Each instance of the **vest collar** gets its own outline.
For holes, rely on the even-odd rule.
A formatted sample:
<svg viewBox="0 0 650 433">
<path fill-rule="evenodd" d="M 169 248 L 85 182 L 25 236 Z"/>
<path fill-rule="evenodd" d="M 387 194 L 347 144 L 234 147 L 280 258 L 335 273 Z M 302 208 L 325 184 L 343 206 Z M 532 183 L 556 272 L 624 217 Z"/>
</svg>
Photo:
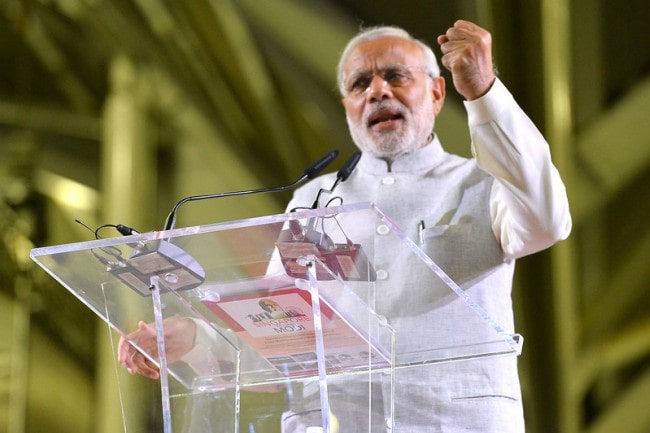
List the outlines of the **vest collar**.
<svg viewBox="0 0 650 433">
<path fill-rule="evenodd" d="M 358 166 L 363 171 L 368 173 L 381 175 L 390 172 L 411 172 L 430 169 L 441 162 L 444 151 L 436 134 L 430 143 L 425 146 L 414 151 L 401 155 L 390 164 L 385 160 L 370 153 L 364 152 Z"/>
</svg>

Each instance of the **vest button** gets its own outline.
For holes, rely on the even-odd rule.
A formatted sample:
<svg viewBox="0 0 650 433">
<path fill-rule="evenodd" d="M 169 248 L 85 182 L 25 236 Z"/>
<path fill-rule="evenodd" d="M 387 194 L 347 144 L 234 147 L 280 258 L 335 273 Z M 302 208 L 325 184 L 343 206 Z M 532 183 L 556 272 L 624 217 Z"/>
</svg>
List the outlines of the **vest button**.
<svg viewBox="0 0 650 433">
<path fill-rule="evenodd" d="M 384 185 L 391 185 L 395 183 L 395 178 L 391 176 L 387 176 L 383 178 L 381 182 Z"/>
<path fill-rule="evenodd" d="M 389 233 L 390 232 L 390 228 L 385 224 L 382 224 L 378 226 L 376 230 L 378 234 L 383 235 L 385 235 Z"/>
<path fill-rule="evenodd" d="M 388 277 L 388 273 L 387 271 L 383 269 L 380 269 L 376 271 L 376 276 L 377 280 L 386 280 Z"/>
</svg>

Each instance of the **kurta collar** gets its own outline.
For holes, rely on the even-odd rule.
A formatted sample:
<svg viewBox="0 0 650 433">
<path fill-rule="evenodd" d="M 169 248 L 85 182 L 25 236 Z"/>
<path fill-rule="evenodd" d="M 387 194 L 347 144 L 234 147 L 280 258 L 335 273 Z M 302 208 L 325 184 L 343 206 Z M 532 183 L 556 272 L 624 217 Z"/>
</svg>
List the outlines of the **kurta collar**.
<svg viewBox="0 0 650 433">
<path fill-rule="evenodd" d="M 428 145 L 409 153 L 400 156 L 390 165 L 386 160 L 379 158 L 372 154 L 365 152 L 359 162 L 358 168 L 367 173 L 381 175 L 390 172 L 404 172 L 426 170 L 433 167 L 441 162 L 444 151 L 436 134 Z"/>
</svg>

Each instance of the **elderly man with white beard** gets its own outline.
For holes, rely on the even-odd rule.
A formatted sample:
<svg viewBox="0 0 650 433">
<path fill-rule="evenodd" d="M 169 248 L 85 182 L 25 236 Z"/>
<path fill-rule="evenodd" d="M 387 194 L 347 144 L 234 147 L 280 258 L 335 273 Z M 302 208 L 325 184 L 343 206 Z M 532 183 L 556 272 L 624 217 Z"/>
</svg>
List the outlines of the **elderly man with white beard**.
<svg viewBox="0 0 650 433">
<path fill-rule="evenodd" d="M 400 28 L 385 26 L 363 30 L 348 43 L 338 65 L 338 82 L 351 136 L 363 155 L 351 176 L 335 192 L 346 203 L 373 202 L 460 285 L 486 313 L 509 333 L 515 333 L 511 294 L 515 260 L 546 248 L 570 235 L 571 221 L 565 187 L 552 162 L 548 144 L 494 72 L 490 32 L 471 22 L 459 20 L 437 39 L 442 53 L 441 63 L 451 72 L 454 87 L 465 99 L 473 158 L 463 158 L 445 152 L 433 128 L 445 101 L 445 83 L 432 50 Z M 332 412 L 340 433 L 367 432 L 369 422 L 372 432 L 446 432 L 522 433 L 525 429 L 516 356 L 484 358 L 398 370 L 396 374 L 393 421 L 388 423 L 383 408 L 385 390 L 380 383 L 363 386 L 338 386 L 332 381 Z M 408 265 L 399 264 L 386 273 L 386 284 L 377 284 L 377 313 L 392 319 L 398 344 L 417 345 L 427 339 L 432 329 L 430 299 L 433 288 L 409 275 Z M 321 425 L 318 385 L 305 384 L 286 393 L 290 396 L 282 421 L 282 432 L 305 432 Z M 191 320 L 177 321 L 167 358 L 190 360 L 194 343 L 206 338 Z M 119 350 L 119 361 L 132 373 L 158 378 L 157 368 L 142 357 L 123 338 Z M 328 190 L 337 175 L 331 174 L 319 177 L 296 191 L 287 209 L 310 207 L 320 189 Z M 151 326 L 143 323 L 129 338 L 156 340 Z M 375 242 L 375 258 L 391 249 L 379 237 Z M 374 403 L 372 416 L 367 415 L 368 393 Z M 337 404 L 336 393 L 347 394 L 344 405 Z"/>
<path fill-rule="evenodd" d="M 443 55 L 440 61 L 450 71 L 456 91 L 465 98 L 473 158 L 466 159 L 445 152 L 433 128 L 445 100 L 445 84 L 431 48 L 397 27 L 375 27 L 360 32 L 345 48 L 338 67 L 338 82 L 351 136 L 363 155 L 355 171 L 335 192 L 346 203 L 373 202 L 414 241 L 424 240 L 423 251 L 444 268 L 506 332 L 514 333 L 511 293 L 515 259 L 540 251 L 569 236 L 571 223 L 565 187 L 551 160 L 548 144 L 493 71 L 490 33 L 473 23 L 460 20 L 437 39 Z M 397 371 L 395 393 L 395 418 L 389 427 L 380 416 L 372 417 L 373 431 L 414 432 L 473 432 L 520 433 L 525 430 L 516 356 L 480 359 Z M 382 293 L 379 285 L 375 297 L 393 300 L 376 306 L 379 314 L 392 319 L 398 341 L 426 339 L 431 327 L 427 314 L 403 310 L 407 298 L 410 306 L 426 303 L 428 287 L 408 279 L 409 270 L 400 265 L 389 270 L 386 289 L 395 293 Z M 306 426 L 318 424 L 317 401 L 304 395 L 294 399 L 300 403 L 285 415 L 285 432 L 304 431 Z M 288 208 L 307 206 L 321 188 L 327 189 L 334 181 L 333 173 L 316 179 L 296 192 Z M 348 404 L 343 408 L 333 408 L 343 432 L 356 432 L 353 405 Z M 374 242 L 376 254 L 382 253 L 382 239 Z M 378 400 L 381 390 L 372 388 L 373 398 Z M 417 232 L 423 222 L 424 233 Z"/>
</svg>

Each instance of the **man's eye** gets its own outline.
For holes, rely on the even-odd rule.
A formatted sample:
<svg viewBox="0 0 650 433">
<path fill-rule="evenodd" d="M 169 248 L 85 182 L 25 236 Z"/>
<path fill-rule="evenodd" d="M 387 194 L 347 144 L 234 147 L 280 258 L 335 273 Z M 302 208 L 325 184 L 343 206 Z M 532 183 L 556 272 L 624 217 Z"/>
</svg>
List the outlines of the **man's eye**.
<svg viewBox="0 0 650 433">
<path fill-rule="evenodd" d="M 386 73 L 384 77 L 385 81 L 391 84 L 400 84 L 405 82 L 408 80 L 408 76 L 405 74 L 401 72 L 395 71 L 390 72 Z"/>
<path fill-rule="evenodd" d="M 370 81 L 367 77 L 363 77 L 365 78 L 360 78 L 352 82 L 350 86 L 350 90 L 353 91 L 365 91 L 366 88 L 368 88 Z"/>
</svg>

